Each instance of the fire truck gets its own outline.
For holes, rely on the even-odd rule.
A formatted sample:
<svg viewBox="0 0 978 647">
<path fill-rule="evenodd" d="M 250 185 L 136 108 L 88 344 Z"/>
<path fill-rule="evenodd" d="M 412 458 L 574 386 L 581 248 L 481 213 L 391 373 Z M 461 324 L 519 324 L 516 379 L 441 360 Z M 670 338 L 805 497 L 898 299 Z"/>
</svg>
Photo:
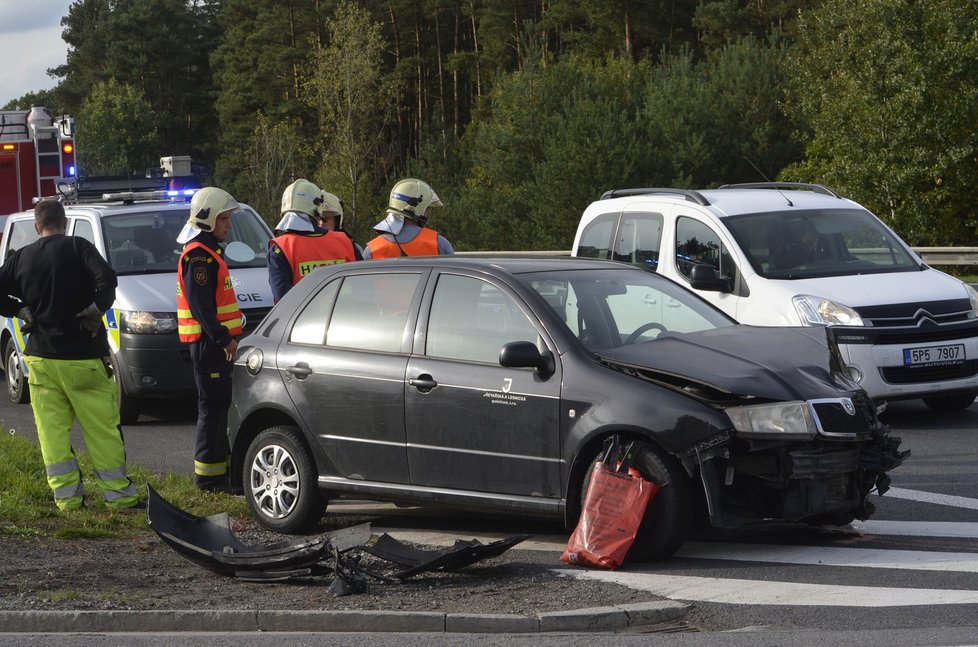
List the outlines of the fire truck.
<svg viewBox="0 0 978 647">
<path fill-rule="evenodd" d="M 44 107 L 35 106 L 28 110 L 0 110 L 0 216 L 32 208 L 34 198 L 58 195 L 57 185 L 63 181 L 74 179 L 76 175 L 74 143 L 74 122 L 72 117 L 64 115 L 56 118 Z"/>
</svg>

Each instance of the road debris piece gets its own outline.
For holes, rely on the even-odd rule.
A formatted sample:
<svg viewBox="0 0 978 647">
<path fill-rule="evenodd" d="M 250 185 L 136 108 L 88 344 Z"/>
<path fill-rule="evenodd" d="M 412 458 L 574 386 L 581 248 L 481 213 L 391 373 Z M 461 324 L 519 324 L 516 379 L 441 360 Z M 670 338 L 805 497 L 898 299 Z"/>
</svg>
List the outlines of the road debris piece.
<svg viewBox="0 0 978 647">
<path fill-rule="evenodd" d="M 422 571 L 453 571 L 486 558 L 498 556 L 513 546 L 527 539 L 533 535 L 520 535 L 484 544 L 475 539 L 469 540 L 457 540 L 452 547 L 441 550 L 421 550 L 399 541 L 385 533 L 379 537 L 373 545 L 363 547 L 362 550 L 381 559 L 409 567 L 392 575 L 398 579 L 404 579 Z"/>
</svg>

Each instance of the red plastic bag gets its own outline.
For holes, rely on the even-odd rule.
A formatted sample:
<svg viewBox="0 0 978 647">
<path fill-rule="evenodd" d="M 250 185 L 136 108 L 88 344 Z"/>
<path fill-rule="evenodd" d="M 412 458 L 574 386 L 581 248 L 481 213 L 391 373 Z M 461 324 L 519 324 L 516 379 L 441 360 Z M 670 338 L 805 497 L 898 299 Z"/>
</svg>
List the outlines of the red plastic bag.
<svg viewBox="0 0 978 647">
<path fill-rule="evenodd" d="M 644 479 L 634 467 L 628 467 L 627 472 L 615 471 L 606 463 L 599 461 L 595 465 L 585 497 L 579 522 L 560 558 L 564 562 L 584 566 L 595 566 L 613 570 L 621 565 L 633 543 L 648 504 L 658 490 L 658 485 Z"/>
</svg>

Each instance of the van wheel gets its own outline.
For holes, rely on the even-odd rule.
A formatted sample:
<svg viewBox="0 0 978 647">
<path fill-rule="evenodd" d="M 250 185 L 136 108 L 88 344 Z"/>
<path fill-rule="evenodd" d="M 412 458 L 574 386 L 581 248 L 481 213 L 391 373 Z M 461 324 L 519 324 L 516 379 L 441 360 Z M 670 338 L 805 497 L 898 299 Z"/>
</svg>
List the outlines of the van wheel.
<svg viewBox="0 0 978 647">
<path fill-rule="evenodd" d="M 9 399 L 16 404 L 25 404 L 31 401 L 27 379 L 22 370 L 20 354 L 18 352 L 13 338 L 9 338 L 4 348 L 3 363 L 6 380 L 6 389 Z"/>
<path fill-rule="evenodd" d="M 125 393 L 123 385 L 119 375 L 119 368 L 114 355 L 110 359 L 110 367 L 112 375 L 118 389 L 118 404 L 120 415 L 120 424 L 127 425 L 131 425 L 137 423 L 140 413 L 140 405 L 138 399 Z"/>
<path fill-rule="evenodd" d="M 301 533 L 312 529 L 322 517 L 328 501 L 319 490 L 315 463 L 302 440 L 300 430 L 292 426 L 275 426 L 262 431 L 250 444 L 244 461 L 242 480 L 246 502 L 252 513 L 263 526 L 282 533 Z"/>
<path fill-rule="evenodd" d="M 925 397 L 923 401 L 931 410 L 939 412 L 951 412 L 963 410 L 973 404 L 975 400 L 978 396 L 978 392 L 967 392 L 952 395 Z"/>
<path fill-rule="evenodd" d="M 649 503 L 633 544 L 626 559 L 635 562 L 655 561 L 667 558 L 673 554 L 685 540 L 691 528 L 695 501 L 691 483 L 685 471 L 676 459 L 660 451 L 648 443 L 636 443 L 634 465 L 644 478 L 659 485 L 659 489 Z M 583 503 L 594 465 L 600 458 L 596 457 L 587 471 L 581 492 L 581 500 Z"/>
</svg>

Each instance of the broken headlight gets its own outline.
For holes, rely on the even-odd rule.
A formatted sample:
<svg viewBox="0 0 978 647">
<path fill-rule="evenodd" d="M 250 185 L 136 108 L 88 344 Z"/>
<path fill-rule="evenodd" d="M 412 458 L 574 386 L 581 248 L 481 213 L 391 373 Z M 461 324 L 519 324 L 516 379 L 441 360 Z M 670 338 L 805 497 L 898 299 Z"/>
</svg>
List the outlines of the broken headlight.
<svg viewBox="0 0 978 647">
<path fill-rule="evenodd" d="M 745 438 L 772 439 L 789 438 L 804 439 L 816 437 L 817 429 L 811 410 L 805 401 L 789 402 L 732 407 L 725 410 L 733 425 L 737 436 Z"/>
</svg>

